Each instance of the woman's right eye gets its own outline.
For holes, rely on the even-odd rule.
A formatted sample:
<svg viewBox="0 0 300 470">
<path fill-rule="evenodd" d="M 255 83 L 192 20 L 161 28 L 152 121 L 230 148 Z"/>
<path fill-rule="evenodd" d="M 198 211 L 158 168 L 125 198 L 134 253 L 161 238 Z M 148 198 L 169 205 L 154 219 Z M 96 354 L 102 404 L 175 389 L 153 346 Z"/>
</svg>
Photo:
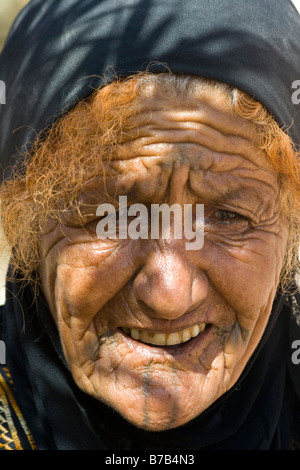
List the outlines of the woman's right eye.
<svg viewBox="0 0 300 470">
<path fill-rule="evenodd" d="M 237 212 L 225 209 L 217 209 L 211 213 L 207 219 L 208 224 L 216 224 L 220 226 L 224 227 L 228 226 L 228 228 L 234 227 L 237 228 L 244 229 L 248 228 L 250 222 L 248 218 L 241 214 Z"/>
</svg>

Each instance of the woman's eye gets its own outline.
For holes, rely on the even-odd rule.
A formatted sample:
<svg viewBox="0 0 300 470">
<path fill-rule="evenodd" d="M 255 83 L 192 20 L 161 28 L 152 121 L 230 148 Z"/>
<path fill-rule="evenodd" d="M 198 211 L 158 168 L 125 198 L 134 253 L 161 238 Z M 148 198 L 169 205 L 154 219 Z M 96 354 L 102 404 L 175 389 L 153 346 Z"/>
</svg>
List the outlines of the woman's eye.
<svg viewBox="0 0 300 470">
<path fill-rule="evenodd" d="M 218 223 L 227 224 L 236 224 L 243 225 L 248 224 L 248 219 L 242 215 L 237 213 L 236 212 L 222 209 L 219 209 L 214 212 L 210 218 L 218 222 Z"/>
</svg>

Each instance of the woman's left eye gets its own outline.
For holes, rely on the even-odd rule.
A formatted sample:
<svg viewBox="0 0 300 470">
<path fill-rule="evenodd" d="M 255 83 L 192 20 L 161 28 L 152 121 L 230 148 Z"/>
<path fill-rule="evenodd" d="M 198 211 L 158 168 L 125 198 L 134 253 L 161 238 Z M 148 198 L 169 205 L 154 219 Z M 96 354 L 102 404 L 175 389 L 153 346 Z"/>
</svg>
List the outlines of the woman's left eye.
<svg viewBox="0 0 300 470">
<path fill-rule="evenodd" d="M 216 219 L 221 223 L 225 224 L 234 223 L 243 223 L 248 222 L 248 219 L 242 215 L 237 213 L 236 212 L 223 209 L 218 209 L 212 214 L 212 218 L 216 220 Z"/>
</svg>

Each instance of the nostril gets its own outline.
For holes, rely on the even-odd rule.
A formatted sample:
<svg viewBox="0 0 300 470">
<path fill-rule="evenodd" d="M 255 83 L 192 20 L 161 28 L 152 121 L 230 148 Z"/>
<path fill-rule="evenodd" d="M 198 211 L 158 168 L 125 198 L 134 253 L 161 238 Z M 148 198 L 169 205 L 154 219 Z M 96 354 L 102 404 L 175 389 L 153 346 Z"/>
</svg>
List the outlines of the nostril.
<svg viewBox="0 0 300 470">
<path fill-rule="evenodd" d="M 142 266 L 136 270 L 128 282 L 129 285 L 132 286 L 134 285 L 136 279 L 139 275 L 141 271 L 143 268 Z"/>
</svg>

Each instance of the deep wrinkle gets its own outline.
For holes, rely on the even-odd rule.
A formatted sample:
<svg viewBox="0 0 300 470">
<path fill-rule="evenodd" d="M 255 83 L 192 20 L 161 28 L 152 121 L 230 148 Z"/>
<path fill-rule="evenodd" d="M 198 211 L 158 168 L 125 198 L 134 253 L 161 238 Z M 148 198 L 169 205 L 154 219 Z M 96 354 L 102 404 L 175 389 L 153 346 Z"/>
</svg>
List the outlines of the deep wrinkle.
<svg viewBox="0 0 300 470">
<path fill-rule="evenodd" d="M 151 385 L 151 370 L 153 361 L 151 359 L 148 364 L 146 366 L 145 371 L 143 374 L 143 396 L 144 400 L 143 413 L 144 418 L 143 421 L 143 427 L 148 430 L 150 420 L 148 410 L 149 393 Z"/>
<path fill-rule="evenodd" d="M 150 421 L 149 414 L 148 406 L 149 398 L 149 393 L 151 386 L 151 375 L 153 372 L 153 361 L 151 360 L 147 365 L 143 377 L 143 384 L 144 406 L 143 410 L 144 414 L 144 419 L 143 426 L 146 430 L 149 426 Z M 177 419 L 179 410 L 178 405 L 176 399 L 173 404 L 171 417 L 170 417 L 168 425 L 169 428 L 172 428 Z M 179 398 L 179 385 L 176 372 L 179 371 L 175 363 L 172 363 L 171 366 L 173 377 L 172 383 L 174 387 L 177 391 L 176 393 Z"/>
<path fill-rule="evenodd" d="M 172 362 L 171 367 L 173 374 L 173 386 L 175 390 L 176 388 L 177 401 L 175 397 L 175 399 L 173 405 L 172 412 L 172 416 L 169 422 L 169 428 L 172 428 L 176 422 L 177 418 L 178 418 L 178 414 L 180 410 L 178 403 L 180 392 L 178 379 L 177 375 L 178 369 L 176 365 L 177 364 Z"/>
</svg>

